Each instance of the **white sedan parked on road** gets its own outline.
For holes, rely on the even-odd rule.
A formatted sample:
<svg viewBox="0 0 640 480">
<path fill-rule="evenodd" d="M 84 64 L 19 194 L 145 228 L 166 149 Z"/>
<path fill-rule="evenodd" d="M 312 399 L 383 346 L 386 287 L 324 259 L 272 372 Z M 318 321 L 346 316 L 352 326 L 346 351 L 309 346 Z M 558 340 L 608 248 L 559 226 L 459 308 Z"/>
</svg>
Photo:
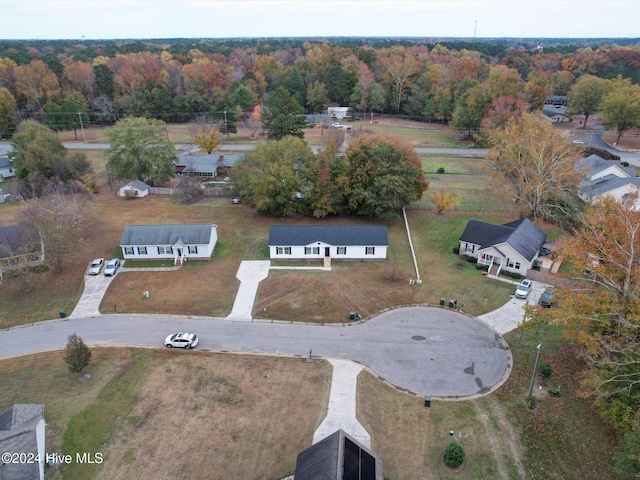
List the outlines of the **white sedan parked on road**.
<svg viewBox="0 0 640 480">
<path fill-rule="evenodd" d="M 198 343 L 198 337 L 192 333 L 181 332 L 174 334 L 170 335 L 164 340 L 164 345 L 169 348 L 174 347 L 189 349 L 196 347 Z"/>
</svg>

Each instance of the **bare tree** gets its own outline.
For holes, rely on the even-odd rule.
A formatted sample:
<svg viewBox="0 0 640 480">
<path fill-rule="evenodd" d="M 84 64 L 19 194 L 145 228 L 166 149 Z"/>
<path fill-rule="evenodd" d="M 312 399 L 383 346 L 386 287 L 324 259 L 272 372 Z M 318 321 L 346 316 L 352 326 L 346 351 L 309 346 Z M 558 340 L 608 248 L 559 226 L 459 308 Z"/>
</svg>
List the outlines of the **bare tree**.
<svg viewBox="0 0 640 480">
<path fill-rule="evenodd" d="M 60 273 L 64 259 L 75 251 L 79 243 L 83 241 L 83 232 L 90 215 L 87 195 L 75 193 L 69 194 L 55 193 L 47 197 L 28 200 L 22 207 L 19 213 L 19 217 L 23 223 L 32 227 L 38 232 L 44 245 L 45 255 L 45 260 L 53 265 L 54 273 Z"/>
</svg>

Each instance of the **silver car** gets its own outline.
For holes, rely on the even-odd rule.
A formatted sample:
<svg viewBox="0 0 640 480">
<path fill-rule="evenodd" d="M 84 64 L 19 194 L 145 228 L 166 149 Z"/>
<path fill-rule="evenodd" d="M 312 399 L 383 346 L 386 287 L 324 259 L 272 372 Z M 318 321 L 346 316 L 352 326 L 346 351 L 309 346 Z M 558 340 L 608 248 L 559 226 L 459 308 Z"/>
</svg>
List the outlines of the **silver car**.
<svg viewBox="0 0 640 480">
<path fill-rule="evenodd" d="M 518 298 L 525 299 L 527 298 L 531 290 L 532 286 L 532 281 L 527 279 L 524 279 L 518 286 L 515 292 L 515 296 Z"/>
<path fill-rule="evenodd" d="M 120 260 L 116 258 L 114 258 L 107 262 L 105 266 L 103 274 L 106 276 L 111 276 L 115 275 L 117 271 L 120 266 Z"/>
</svg>

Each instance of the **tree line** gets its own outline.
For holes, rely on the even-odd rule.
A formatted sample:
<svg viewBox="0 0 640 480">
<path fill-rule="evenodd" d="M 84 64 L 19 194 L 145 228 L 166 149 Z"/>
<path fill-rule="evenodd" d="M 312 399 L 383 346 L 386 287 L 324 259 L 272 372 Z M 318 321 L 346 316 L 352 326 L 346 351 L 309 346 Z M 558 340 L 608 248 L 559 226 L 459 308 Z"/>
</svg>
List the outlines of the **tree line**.
<svg viewBox="0 0 640 480">
<path fill-rule="evenodd" d="M 280 87 L 285 88 L 306 113 L 322 112 L 330 105 L 348 106 L 360 113 L 382 112 L 406 115 L 427 121 L 452 123 L 457 128 L 475 134 L 486 117 L 498 117 L 506 111 L 540 108 L 548 95 L 567 95 L 581 77 L 588 75 L 603 79 L 623 78 L 635 85 L 640 79 L 640 51 L 637 45 L 621 47 L 615 44 L 576 48 L 574 52 L 546 51 L 542 49 L 506 48 L 503 44 L 451 42 L 432 44 L 400 40 L 376 43 L 291 41 L 254 39 L 243 42 L 104 42 L 89 49 L 86 45 L 61 45 L 38 42 L 23 47 L 21 55 L 16 55 L 16 47 L 0 49 L 0 135 L 11 136 L 20 120 L 35 119 L 55 130 L 78 128 L 92 123 L 111 124 L 125 116 L 143 116 L 170 122 L 187 122 L 200 113 L 233 123 L 245 122 L 268 95 Z"/>
</svg>

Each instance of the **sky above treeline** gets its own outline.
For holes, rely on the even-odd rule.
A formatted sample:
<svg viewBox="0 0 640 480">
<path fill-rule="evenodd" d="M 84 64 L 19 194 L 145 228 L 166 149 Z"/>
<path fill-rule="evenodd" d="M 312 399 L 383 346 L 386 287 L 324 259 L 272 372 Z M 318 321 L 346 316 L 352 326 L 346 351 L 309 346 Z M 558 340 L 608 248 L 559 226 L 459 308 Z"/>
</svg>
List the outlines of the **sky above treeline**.
<svg viewBox="0 0 640 480">
<path fill-rule="evenodd" d="M 159 0 L 0 0 L 0 39 L 125 39 L 192 38 L 285 37 L 323 37 L 346 36 L 389 37 L 537 38 L 640 38 L 640 0 L 504 0 L 500 1 L 470 0 Z"/>
</svg>

